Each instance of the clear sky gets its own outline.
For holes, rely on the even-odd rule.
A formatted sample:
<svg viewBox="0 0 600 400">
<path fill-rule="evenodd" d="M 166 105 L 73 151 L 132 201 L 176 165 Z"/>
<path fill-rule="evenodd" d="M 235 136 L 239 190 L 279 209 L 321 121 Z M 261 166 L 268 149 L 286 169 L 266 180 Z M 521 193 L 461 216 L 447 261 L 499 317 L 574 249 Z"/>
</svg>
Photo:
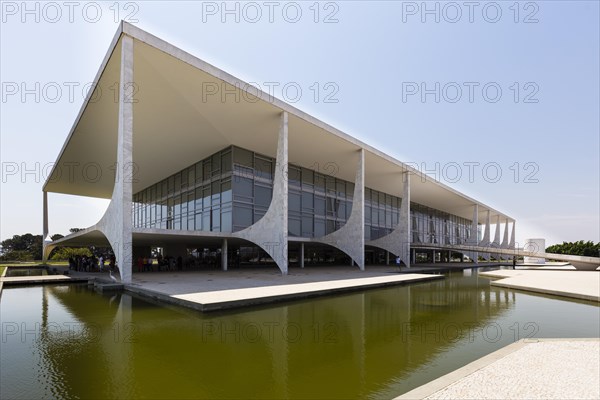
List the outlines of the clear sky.
<svg viewBox="0 0 600 400">
<path fill-rule="evenodd" d="M 399 1 L 271 2 L 38 2 L 2 1 L 1 42 L 1 147 L 0 240 L 25 232 L 42 233 L 42 187 L 49 165 L 55 161 L 83 102 L 82 88 L 92 82 L 121 18 L 244 80 L 258 83 L 264 90 L 270 84 L 276 96 L 405 162 L 412 162 L 454 188 L 517 219 L 517 243 L 523 243 L 526 238 L 543 237 L 550 244 L 583 239 L 600 241 L 599 198 L 599 70 L 599 1 L 476 2 L 403 2 Z M 67 233 L 70 227 L 86 227 L 98 221 L 108 201 L 50 193 L 50 233 Z"/>
</svg>

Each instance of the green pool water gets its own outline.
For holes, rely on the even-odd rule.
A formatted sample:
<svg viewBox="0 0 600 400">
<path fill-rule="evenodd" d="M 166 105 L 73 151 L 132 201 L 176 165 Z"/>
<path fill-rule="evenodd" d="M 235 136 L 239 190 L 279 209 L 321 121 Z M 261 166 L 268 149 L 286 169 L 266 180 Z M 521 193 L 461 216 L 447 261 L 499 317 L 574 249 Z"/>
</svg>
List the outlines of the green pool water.
<svg viewBox="0 0 600 400">
<path fill-rule="evenodd" d="M 7 277 L 30 276 L 39 276 L 48 275 L 48 272 L 46 268 L 36 268 L 32 267 L 26 268 L 13 267 L 9 267 L 6 273 Z"/>
<path fill-rule="evenodd" d="M 1 340 L 0 345 L 0 399 L 152 398 L 161 399 L 194 398 L 392 398 L 524 337 L 600 337 L 600 307 L 590 302 L 568 300 L 493 287 L 474 270 L 450 274 L 443 280 L 214 314 L 203 314 L 190 310 L 153 303 L 128 294 L 98 294 L 84 285 L 52 285 L 3 289 L 0 301 Z"/>
</svg>

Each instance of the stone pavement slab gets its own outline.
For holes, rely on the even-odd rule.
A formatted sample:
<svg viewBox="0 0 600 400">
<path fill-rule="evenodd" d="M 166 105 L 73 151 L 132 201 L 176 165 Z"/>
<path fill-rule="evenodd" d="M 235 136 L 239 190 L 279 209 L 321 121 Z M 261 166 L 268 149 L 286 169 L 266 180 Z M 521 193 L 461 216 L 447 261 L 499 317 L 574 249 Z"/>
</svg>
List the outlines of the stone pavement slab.
<svg viewBox="0 0 600 400">
<path fill-rule="evenodd" d="M 490 282 L 492 286 L 497 286 L 560 296 L 600 302 L 600 272 L 590 271 L 548 270 L 537 270 L 523 269 L 521 270 L 501 270 L 485 272 L 480 272 L 479 276 L 501 279 Z"/>
<path fill-rule="evenodd" d="M 374 268 L 367 271 L 360 271 L 354 268 L 338 267 L 316 267 L 290 270 L 290 275 L 284 276 L 272 269 L 242 269 L 230 271 L 178 272 L 144 273 L 134 274 L 132 285 L 126 285 L 126 290 L 159 300 L 204 311 L 246 306 L 319 296 L 340 292 L 355 291 L 371 288 L 411 283 L 444 278 L 443 275 L 421 274 L 399 274 L 396 267 Z"/>
<path fill-rule="evenodd" d="M 443 277 L 437 275 L 415 274 L 404 274 L 387 276 L 338 280 L 317 282 L 294 284 L 235 289 L 174 295 L 171 297 L 201 305 L 201 309 L 205 311 L 267 303 L 277 301 L 302 298 L 314 297 L 318 295 L 323 295 L 362 289 L 388 286 L 434 279 Z"/>
<path fill-rule="evenodd" d="M 591 339 L 525 339 L 510 345 L 403 395 L 396 399 L 596 399 L 600 398 L 600 338 Z"/>
<path fill-rule="evenodd" d="M 37 276 L 26 276 L 4 277 L 0 278 L 2 282 L 6 285 L 20 285 L 31 284 L 52 283 L 71 282 L 80 281 L 84 281 L 87 279 L 72 278 L 68 276 L 62 275 L 41 275 Z"/>
</svg>

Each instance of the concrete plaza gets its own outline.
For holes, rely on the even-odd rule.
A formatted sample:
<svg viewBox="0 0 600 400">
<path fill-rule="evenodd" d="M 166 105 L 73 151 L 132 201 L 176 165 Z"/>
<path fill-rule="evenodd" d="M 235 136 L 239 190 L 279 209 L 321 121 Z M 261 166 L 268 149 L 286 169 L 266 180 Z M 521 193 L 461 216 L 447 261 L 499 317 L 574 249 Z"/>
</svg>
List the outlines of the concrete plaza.
<svg viewBox="0 0 600 400">
<path fill-rule="evenodd" d="M 400 396 L 396 399 L 576 399 L 600 399 L 600 338 L 591 339 L 526 339 L 516 342 L 437 379 Z"/>
</svg>

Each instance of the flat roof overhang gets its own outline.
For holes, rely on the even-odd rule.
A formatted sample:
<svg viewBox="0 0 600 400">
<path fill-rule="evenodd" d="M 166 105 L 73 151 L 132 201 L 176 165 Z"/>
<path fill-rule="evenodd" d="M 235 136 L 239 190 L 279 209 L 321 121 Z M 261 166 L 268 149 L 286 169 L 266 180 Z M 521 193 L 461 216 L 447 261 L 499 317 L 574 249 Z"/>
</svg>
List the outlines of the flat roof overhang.
<svg viewBox="0 0 600 400">
<path fill-rule="evenodd" d="M 402 197 L 402 172 L 411 171 L 418 175 L 411 179 L 411 201 L 469 219 L 473 216 L 473 204 L 480 205 L 479 222 L 485 222 L 484 211 L 489 210 L 493 223 L 498 215 L 503 220 L 512 218 L 431 178 L 423 179 L 418 171 L 384 153 L 269 95 L 156 37 L 123 21 L 116 33 L 95 79 L 95 89 L 84 103 L 43 189 L 50 192 L 111 199 L 115 176 L 118 118 L 117 88 L 121 86 L 120 79 L 121 37 L 126 34 L 134 39 L 134 70 L 133 175 L 133 193 L 137 192 L 173 174 L 230 145 L 235 145 L 275 158 L 281 111 L 289 112 L 289 163 L 325 172 L 353 183 L 356 170 L 356 150 L 365 149 L 365 185 L 370 188 Z M 411 144 L 410 137 L 398 138 L 398 146 Z"/>
</svg>

